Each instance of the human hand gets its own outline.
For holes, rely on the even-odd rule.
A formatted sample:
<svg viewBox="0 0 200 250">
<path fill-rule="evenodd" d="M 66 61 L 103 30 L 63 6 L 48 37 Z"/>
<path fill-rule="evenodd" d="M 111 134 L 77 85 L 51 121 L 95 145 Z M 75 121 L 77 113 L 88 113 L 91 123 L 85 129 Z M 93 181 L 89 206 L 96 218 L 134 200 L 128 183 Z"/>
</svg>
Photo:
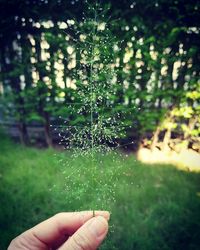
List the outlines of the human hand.
<svg viewBox="0 0 200 250">
<path fill-rule="evenodd" d="M 108 221 L 110 216 L 109 212 L 105 211 L 95 211 L 95 218 L 92 211 L 83 211 L 81 212 L 66 212 L 60 213 L 44 221 L 32 228 L 26 231 L 14 239 L 9 245 L 8 250 L 16 250 L 20 249 L 29 250 L 45 250 L 49 249 L 70 250 L 95 250 L 101 243 L 105 237 L 108 231 Z"/>
</svg>

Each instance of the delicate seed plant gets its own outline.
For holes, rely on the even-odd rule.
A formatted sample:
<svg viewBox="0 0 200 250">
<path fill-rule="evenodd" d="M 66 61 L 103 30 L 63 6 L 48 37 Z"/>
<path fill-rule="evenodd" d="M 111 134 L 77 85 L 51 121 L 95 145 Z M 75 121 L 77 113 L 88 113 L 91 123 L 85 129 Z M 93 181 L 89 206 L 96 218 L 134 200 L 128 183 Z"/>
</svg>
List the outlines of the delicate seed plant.
<svg viewBox="0 0 200 250">
<path fill-rule="evenodd" d="M 62 126 L 57 129 L 60 139 L 60 144 L 64 146 L 68 153 L 68 161 L 64 158 L 60 160 L 63 166 L 63 172 L 65 175 L 65 193 L 69 200 L 72 198 L 77 200 L 78 209 L 87 205 L 86 201 L 81 201 L 81 196 L 86 194 L 95 193 L 95 197 L 87 197 L 90 201 L 91 209 L 100 208 L 105 208 L 105 205 L 115 200 L 115 188 L 117 184 L 117 177 L 120 173 L 119 169 L 121 165 L 119 158 L 116 155 L 120 153 L 115 149 L 120 146 L 118 140 L 124 133 L 126 127 L 123 121 L 123 114 L 117 106 L 118 94 L 117 70 L 115 66 L 116 61 L 114 49 L 118 48 L 119 43 L 109 28 L 111 24 L 106 19 L 107 8 L 102 9 L 97 3 L 94 7 L 89 5 L 88 10 L 87 17 L 83 17 L 82 21 L 74 24 L 72 28 L 76 38 L 70 38 L 73 39 L 76 67 L 73 73 L 73 78 L 74 98 L 66 105 L 69 112 L 68 117 L 60 117 Z M 110 176 L 108 184 L 104 180 L 106 175 Z M 113 168 L 113 159 L 115 159 L 115 168 Z"/>
</svg>

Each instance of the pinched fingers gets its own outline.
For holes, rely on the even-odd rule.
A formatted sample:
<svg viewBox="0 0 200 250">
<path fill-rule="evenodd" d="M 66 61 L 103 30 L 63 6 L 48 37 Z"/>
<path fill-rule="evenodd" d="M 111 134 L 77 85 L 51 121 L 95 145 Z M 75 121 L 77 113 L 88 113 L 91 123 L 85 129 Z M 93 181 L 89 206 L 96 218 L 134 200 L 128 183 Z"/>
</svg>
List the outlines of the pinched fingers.
<svg viewBox="0 0 200 250">
<path fill-rule="evenodd" d="M 71 236 L 59 249 L 60 250 L 95 250 L 101 243 L 105 237 L 108 231 L 108 224 L 107 220 L 103 217 L 102 216 L 98 216 L 93 218 L 88 221 Z"/>
<path fill-rule="evenodd" d="M 83 211 L 81 212 L 69 212 L 71 213 L 66 212 L 60 213 L 39 224 L 23 233 L 17 237 L 13 240 L 7 250 L 28 249 L 30 250 L 35 249 L 41 250 L 44 249 L 48 249 L 52 247 L 58 247 L 64 243 L 68 238 L 70 236 L 80 228 L 85 223 L 93 217 L 93 211 Z M 105 218 L 105 220 L 109 220 L 109 213 L 106 211 L 95 211 L 95 216 L 101 216 Z"/>
</svg>

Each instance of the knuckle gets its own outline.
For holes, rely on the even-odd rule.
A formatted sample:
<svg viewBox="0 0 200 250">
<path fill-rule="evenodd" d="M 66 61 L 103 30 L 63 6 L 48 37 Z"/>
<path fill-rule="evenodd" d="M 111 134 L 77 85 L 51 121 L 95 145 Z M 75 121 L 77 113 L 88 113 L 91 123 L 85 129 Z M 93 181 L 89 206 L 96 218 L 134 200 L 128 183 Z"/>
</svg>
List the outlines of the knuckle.
<svg viewBox="0 0 200 250">
<path fill-rule="evenodd" d="M 16 239 L 17 238 L 13 239 L 10 243 L 8 247 L 8 250 L 14 250 L 16 247 Z"/>
<path fill-rule="evenodd" d="M 63 215 L 66 213 L 63 212 L 61 212 L 56 214 L 53 216 L 57 219 L 63 218 Z"/>
<path fill-rule="evenodd" d="M 86 235 L 82 235 L 82 234 L 78 232 L 73 236 L 71 238 L 72 242 L 73 240 L 72 245 L 73 245 L 77 247 L 73 249 L 76 250 L 74 249 L 78 250 L 91 250 L 93 249 L 91 244 L 91 240 L 89 240 L 89 239 Z"/>
<path fill-rule="evenodd" d="M 18 236 L 14 239 L 11 242 L 8 248 L 8 250 L 21 250 L 36 249 L 40 249 L 45 247 L 44 243 L 39 241 L 32 232 L 32 231 L 29 230 L 25 232 Z"/>
<path fill-rule="evenodd" d="M 10 244 L 8 248 L 8 250 L 14 250 L 21 249 L 23 250 L 28 249 L 29 245 L 26 239 L 26 236 L 25 238 L 23 234 L 21 235 L 20 235 L 13 239 Z"/>
</svg>

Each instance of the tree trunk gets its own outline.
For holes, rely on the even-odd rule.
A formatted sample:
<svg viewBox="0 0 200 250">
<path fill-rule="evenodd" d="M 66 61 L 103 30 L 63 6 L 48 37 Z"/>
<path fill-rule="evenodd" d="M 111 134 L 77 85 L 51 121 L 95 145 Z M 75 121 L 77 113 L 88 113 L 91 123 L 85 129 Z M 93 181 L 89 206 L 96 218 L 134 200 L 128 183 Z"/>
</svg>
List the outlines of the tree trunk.
<svg viewBox="0 0 200 250">
<path fill-rule="evenodd" d="M 159 140 L 160 128 L 161 127 L 157 126 L 156 130 L 153 135 L 152 140 L 151 147 L 150 148 L 152 152 L 155 148 Z"/>
<path fill-rule="evenodd" d="M 40 41 L 40 37 L 36 37 L 35 40 L 36 44 L 35 49 L 36 47 L 36 52 L 38 64 L 39 81 L 38 86 L 38 94 L 39 98 L 38 107 L 38 111 L 40 115 L 44 120 L 44 128 L 45 140 L 48 147 L 52 147 L 53 146 L 50 132 L 50 121 L 49 114 L 46 110 L 45 112 L 46 102 L 46 86 L 44 82 L 43 81 L 43 77 L 45 76 L 46 72 L 44 67 L 44 63 L 41 58 L 41 52 Z"/>
<path fill-rule="evenodd" d="M 25 101 L 21 94 L 22 88 L 21 90 L 19 75 L 16 74 L 9 78 L 12 90 L 14 94 L 14 101 L 16 108 L 16 112 L 18 113 L 19 119 L 18 117 L 19 124 L 18 129 L 19 127 L 20 140 L 22 144 L 27 145 L 29 142 L 29 140 L 27 128 L 25 119 L 27 114 L 27 111 L 25 107 Z M 10 64 L 7 64 L 7 72 L 13 72 L 16 67 L 16 65 L 14 65 L 14 63 L 16 59 L 20 60 L 20 59 L 14 49 L 12 44 L 10 44 L 9 49 L 9 54 Z"/>
<path fill-rule="evenodd" d="M 165 133 L 162 145 L 162 150 L 164 151 L 168 151 L 169 149 L 169 142 L 171 138 L 171 128 L 168 128 Z"/>
<path fill-rule="evenodd" d="M 21 121 L 18 126 L 19 130 L 20 141 L 22 143 L 20 144 L 27 145 L 29 144 L 29 140 L 27 128 L 26 124 L 22 121 Z"/>
<path fill-rule="evenodd" d="M 44 114 L 44 118 L 45 120 L 44 125 L 44 129 L 46 142 L 48 146 L 49 147 L 53 147 L 52 136 L 51 137 L 50 126 L 50 122 L 49 113 L 45 111 Z"/>
<path fill-rule="evenodd" d="M 196 123 L 198 119 L 198 118 L 196 115 L 195 117 L 191 117 L 189 120 L 188 128 L 190 132 L 191 131 L 194 130 Z M 186 130 L 184 133 L 184 140 L 186 141 L 185 148 L 186 150 L 188 147 L 190 142 L 192 142 L 191 137 L 191 136 Z"/>
</svg>

